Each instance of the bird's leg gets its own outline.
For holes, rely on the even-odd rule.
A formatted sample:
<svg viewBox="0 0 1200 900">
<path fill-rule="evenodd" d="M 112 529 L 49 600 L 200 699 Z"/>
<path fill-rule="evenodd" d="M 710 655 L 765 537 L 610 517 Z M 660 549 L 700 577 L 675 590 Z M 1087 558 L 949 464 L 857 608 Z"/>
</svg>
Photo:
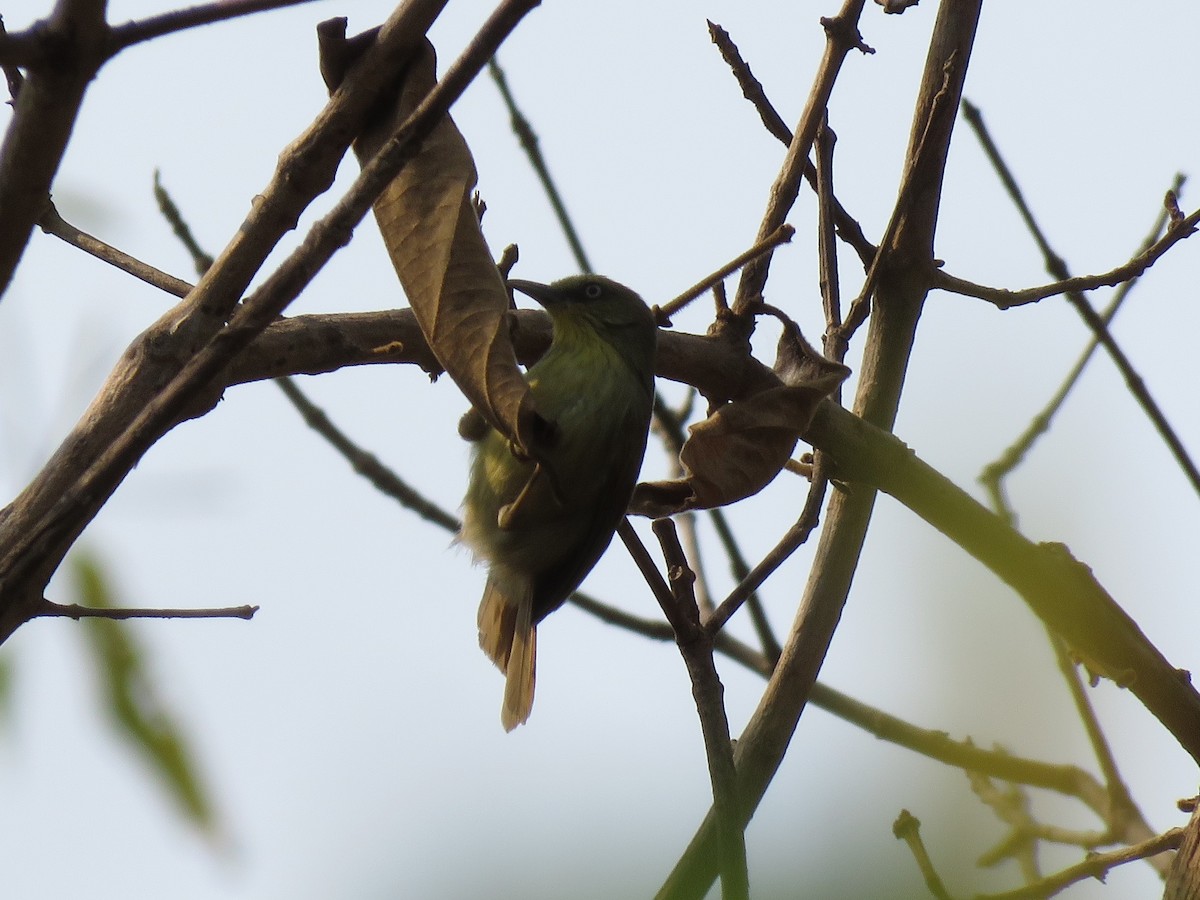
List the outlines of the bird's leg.
<svg viewBox="0 0 1200 900">
<path fill-rule="evenodd" d="M 497 524 L 502 531 L 521 527 L 521 514 L 534 502 L 529 498 L 539 479 L 544 482 L 554 503 L 561 508 L 566 504 L 549 468 L 539 461 L 534 463 L 530 476 L 515 499 L 511 502 L 502 506 L 497 515 Z M 545 510 L 541 509 L 538 514 L 545 516 Z"/>
</svg>

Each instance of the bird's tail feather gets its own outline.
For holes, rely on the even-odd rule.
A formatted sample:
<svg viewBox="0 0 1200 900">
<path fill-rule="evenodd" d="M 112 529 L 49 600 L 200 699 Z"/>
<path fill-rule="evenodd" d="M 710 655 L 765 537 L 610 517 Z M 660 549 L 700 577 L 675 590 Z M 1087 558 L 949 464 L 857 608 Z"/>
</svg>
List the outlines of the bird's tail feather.
<svg viewBox="0 0 1200 900">
<path fill-rule="evenodd" d="M 536 660 L 536 628 L 532 620 L 532 585 L 521 584 L 517 591 L 506 590 L 507 585 L 489 577 L 478 613 L 479 639 L 481 648 L 507 676 L 501 719 L 506 732 L 527 721 L 530 714 L 534 697 Z"/>
</svg>

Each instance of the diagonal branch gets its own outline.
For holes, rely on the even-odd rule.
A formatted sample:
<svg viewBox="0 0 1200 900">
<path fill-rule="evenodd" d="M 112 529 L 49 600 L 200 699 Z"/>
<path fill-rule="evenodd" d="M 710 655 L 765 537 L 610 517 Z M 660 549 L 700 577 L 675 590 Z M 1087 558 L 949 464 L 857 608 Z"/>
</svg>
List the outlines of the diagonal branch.
<svg viewBox="0 0 1200 900">
<path fill-rule="evenodd" d="M 1200 209 L 1173 223 L 1160 239 L 1126 263 L 1106 272 L 1094 275 L 1071 277 L 1040 286 L 1017 290 L 1011 290 L 980 285 L 952 275 L 944 270 L 936 269 L 930 272 L 934 288 L 987 301 L 1003 310 L 1040 301 L 1049 297 L 1070 292 L 1085 292 L 1104 287 L 1112 287 L 1141 276 L 1176 244 L 1194 234 L 1200 224 Z"/>
<path fill-rule="evenodd" d="M 6 637 L 20 625 L 40 596 L 42 587 L 78 534 L 145 451 L 174 424 L 217 373 L 279 315 L 323 265 L 344 244 L 379 192 L 411 157 L 424 139 L 536 0 L 502 3 L 467 49 L 370 164 L 364 168 L 346 195 L 320 220 L 283 264 L 240 307 L 227 326 L 185 363 L 179 373 L 146 401 L 144 407 L 47 506 L 33 515 L 16 516 L 10 509 L 0 521 L 0 533 L 16 526 L 10 542 L 1 540 L 0 579 L 4 592 L 0 597 L 0 637 Z M 201 294 L 217 280 L 245 273 L 245 262 L 236 254 L 244 233 L 219 257 L 192 294 Z M 395 48 L 394 20 L 390 20 L 367 57 L 377 62 Z M 293 184 L 299 173 L 287 178 L 288 159 L 282 161 L 285 185 Z M 356 68 L 346 83 L 358 83 Z M 332 102 L 346 93 L 343 87 Z M 340 133 L 339 140 L 353 136 Z"/>
<path fill-rule="evenodd" d="M 1108 329 L 1106 318 L 1098 314 L 1082 291 L 1065 291 L 1065 296 L 1094 335 L 1096 341 L 1104 347 L 1122 375 L 1129 390 L 1150 420 L 1196 492 L 1200 494 L 1200 472 L 1168 419 L 1151 395 L 1143 380 Z M 1053 249 L 1035 219 L 1012 173 L 991 137 L 978 108 L 964 101 L 964 115 L 979 139 L 991 164 L 996 170 L 1042 253 L 1046 270 L 1059 281 L 1069 279 L 1067 264 Z M 1168 215 L 1173 205 L 1173 193 L 1168 193 Z"/>
<path fill-rule="evenodd" d="M 705 744 L 719 835 L 718 844 L 723 900 L 741 900 L 749 896 L 746 852 L 737 781 L 727 716 L 724 704 L 724 690 L 714 662 L 712 638 L 701 625 L 692 585 L 694 578 L 670 519 L 658 519 L 651 526 L 659 540 L 667 563 L 672 602 L 664 605 L 663 610 L 672 626 L 678 648 L 687 667 Z"/>
<path fill-rule="evenodd" d="M 540 149 L 537 134 L 516 103 L 515 97 L 509 87 L 504 71 L 494 58 L 488 62 L 489 73 L 501 94 L 502 99 L 509 114 L 511 126 L 553 209 L 563 234 L 569 245 L 581 273 L 590 273 L 594 271 L 574 224 L 566 209 L 565 203 L 549 171 L 548 165 Z"/>
<path fill-rule="evenodd" d="M 874 52 L 863 43 L 857 24 L 866 0 L 847 0 L 836 16 L 820 20 L 827 36 L 826 49 L 814 84 L 780 170 L 772 187 L 756 240 L 762 241 L 783 223 L 798 195 L 800 180 L 809 162 L 809 156 L 817 130 L 822 120 L 837 77 L 846 55 L 854 48 L 866 53 Z M 735 314 L 743 315 L 754 305 L 762 301 L 771 258 L 770 253 L 754 261 L 743 270 L 732 308 Z M 746 320 L 740 328 L 745 329 L 752 327 L 752 322 Z"/>
<path fill-rule="evenodd" d="M 135 44 L 184 30 L 257 13 L 302 4 L 313 0 L 217 0 L 210 2 L 114 26 L 109 30 L 108 53 L 110 57 Z"/>
<path fill-rule="evenodd" d="M 882 248 L 895 262 L 882 277 L 864 351 L 855 411 L 868 422 L 887 430 L 894 423 L 916 327 L 929 282 L 920 273 L 932 267 L 933 242 L 946 157 L 980 11 L 980 1 L 972 2 L 942 2 L 933 32 L 917 103 L 905 170 L 910 184 L 908 207 L 890 245 Z M 787 749 L 831 641 L 852 582 L 873 507 L 875 492 L 864 485 L 833 495 L 804 594 L 782 654 L 760 702 L 738 743 L 736 758 L 743 799 L 750 813 L 763 795 Z M 709 815 L 659 893 L 659 898 L 702 898 L 712 880 L 711 853 L 714 821 Z M 822 116 L 825 100 L 813 111 L 811 100 L 805 118 L 812 130 L 804 144 L 805 159 Z M 751 273 L 745 272 L 738 298 L 747 303 L 757 295 L 743 292 Z M 820 74 L 814 94 L 829 94 Z M 827 401 L 820 408 L 837 407 Z"/>
<path fill-rule="evenodd" d="M 1022 461 L 1039 437 L 1048 430 L 1052 421 L 1083 372 L 1100 343 L 1094 336 L 1079 357 L 1063 382 L 1048 402 L 1033 418 L 1022 434 L 995 460 L 985 467 L 979 478 L 991 495 L 993 506 L 1011 519 L 1012 512 L 1008 505 L 1002 482 Z M 1130 280 L 1121 284 L 1114 293 L 1112 300 L 1101 315 L 1105 323 L 1110 324 L 1123 304 L 1136 280 Z M 1168 214 L 1165 209 L 1160 215 L 1142 244 L 1139 252 L 1143 252 L 1158 239 L 1169 221 Z M 1184 182 L 1184 175 L 1177 175 L 1172 188 L 1173 193 L 1178 194 Z"/>
<path fill-rule="evenodd" d="M 34 227 L 46 205 L 52 183 L 62 159 L 89 83 L 106 59 L 105 39 L 108 32 L 104 0 L 60 0 L 37 36 L 37 45 L 57 47 L 54 55 L 31 64 L 15 99 L 15 111 L 0 148 L 0 267 L 0 298 L 6 292 Z"/>
<path fill-rule="evenodd" d="M 1064 545 L 1032 542 L 918 458 L 902 441 L 826 401 L 820 405 L 806 438 L 836 459 L 839 476 L 853 482 L 852 492 L 869 485 L 889 493 L 985 565 L 1020 595 L 1038 617 L 1068 643 L 1073 653 L 1095 675 L 1105 677 L 1130 690 L 1178 741 L 1193 759 L 1200 763 L 1200 695 L 1182 672 L 1171 665 L 1097 581 L 1088 567 L 1075 559 Z"/>
</svg>

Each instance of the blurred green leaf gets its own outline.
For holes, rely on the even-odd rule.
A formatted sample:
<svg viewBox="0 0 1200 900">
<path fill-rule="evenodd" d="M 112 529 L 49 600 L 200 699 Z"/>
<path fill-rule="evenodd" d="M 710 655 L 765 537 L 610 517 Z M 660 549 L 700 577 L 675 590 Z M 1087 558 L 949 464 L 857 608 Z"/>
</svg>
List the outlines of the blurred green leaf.
<svg viewBox="0 0 1200 900">
<path fill-rule="evenodd" d="M 107 710 L 119 732 L 130 739 L 164 781 L 188 818 L 211 835 L 215 830 L 215 815 L 209 795 L 199 775 L 192 752 L 176 718 L 162 701 L 148 672 L 145 652 L 125 622 L 90 617 L 81 623 L 105 688 Z M 91 607 L 109 608 L 116 606 L 112 584 L 100 561 L 86 551 L 72 554 L 71 567 L 79 603 Z"/>
</svg>

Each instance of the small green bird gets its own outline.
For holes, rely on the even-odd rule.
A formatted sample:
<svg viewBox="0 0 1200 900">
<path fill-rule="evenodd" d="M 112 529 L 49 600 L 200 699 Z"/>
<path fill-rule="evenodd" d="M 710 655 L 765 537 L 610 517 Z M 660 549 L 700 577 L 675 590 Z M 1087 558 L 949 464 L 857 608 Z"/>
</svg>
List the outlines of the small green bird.
<svg viewBox="0 0 1200 900">
<path fill-rule="evenodd" d="M 461 539 L 490 570 L 478 614 L 480 646 L 507 676 L 501 719 L 507 732 L 528 719 L 534 699 L 537 624 L 566 600 L 602 556 L 628 506 L 641 467 L 652 407 L 657 328 L 653 313 L 635 292 L 609 279 L 590 275 L 567 278 L 548 285 L 514 279 L 508 284 L 537 301 L 551 314 L 554 336 L 548 352 L 526 373 L 537 412 L 554 426 L 537 462 L 515 457 L 506 438 L 490 427 L 476 444 L 465 501 Z"/>
</svg>

